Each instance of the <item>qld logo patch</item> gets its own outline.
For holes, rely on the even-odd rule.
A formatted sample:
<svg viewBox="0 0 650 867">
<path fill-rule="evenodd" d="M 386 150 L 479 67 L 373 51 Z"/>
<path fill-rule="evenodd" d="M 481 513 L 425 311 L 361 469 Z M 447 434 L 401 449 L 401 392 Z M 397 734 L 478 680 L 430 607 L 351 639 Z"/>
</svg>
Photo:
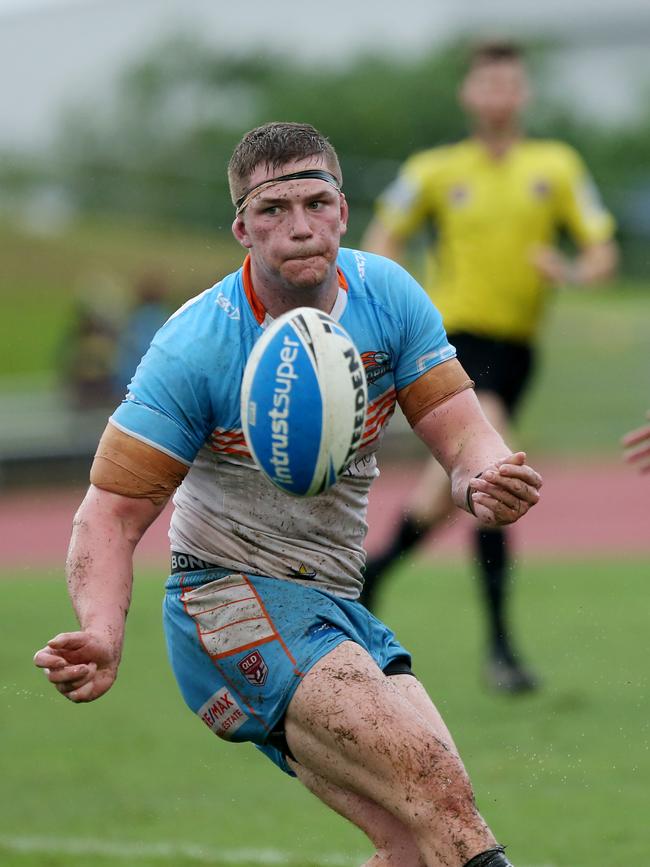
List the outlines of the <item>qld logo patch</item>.
<svg viewBox="0 0 650 867">
<path fill-rule="evenodd" d="M 262 686 L 266 682 L 268 675 L 268 667 L 259 651 L 253 651 L 237 663 L 238 667 L 248 682 L 255 686 Z"/>
</svg>

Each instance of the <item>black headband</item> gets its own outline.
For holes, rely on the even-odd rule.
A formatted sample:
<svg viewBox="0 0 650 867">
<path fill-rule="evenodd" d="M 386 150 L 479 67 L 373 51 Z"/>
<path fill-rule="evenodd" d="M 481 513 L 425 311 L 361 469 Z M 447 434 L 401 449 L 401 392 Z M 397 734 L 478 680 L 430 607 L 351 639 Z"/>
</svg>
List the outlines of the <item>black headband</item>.
<svg viewBox="0 0 650 867">
<path fill-rule="evenodd" d="M 236 212 L 239 213 L 247 205 L 252 193 L 264 186 L 272 185 L 278 182 L 288 181 L 296 179 L 321 179 L 332 185 L 340 192 L 341 186 L 337 178 L 330 172 L 326 170 L 316 169 L 308 169 L 271 178 L 261 182 L 251 188 L 239 198 L 235 201 Z"/>
</svg>

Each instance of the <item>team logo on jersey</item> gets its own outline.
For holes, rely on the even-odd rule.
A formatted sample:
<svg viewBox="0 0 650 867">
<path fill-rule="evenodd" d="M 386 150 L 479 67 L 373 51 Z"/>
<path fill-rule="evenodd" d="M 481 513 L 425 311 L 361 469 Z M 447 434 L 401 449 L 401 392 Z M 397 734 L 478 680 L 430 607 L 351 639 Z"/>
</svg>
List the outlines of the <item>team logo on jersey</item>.
<svg viewBox="0 0 650 867">
<path fill-rule="evenodd" d="M 308 569 L 304 563 L 301 563 L 297 570 L 289 566 L 289 570 L 294 578 L 305 580 L 310 580 L 316 578 L 316 571 Z"/>
<path fill-rule="evenodd" d="M 454 207 L 464 206 L 469 201 L 470 195 L 470 188 L 466 185 L 461 183 L 453 185 L 449 191 L 448 198 L 450 205 Z"/>
<path fill-rule="evenodd" d="M 244 658 L 237 663 L 238 667 L 248 682 L 255 686 L 262 686 L 266 682 L 269 670 L 267 665 L 260 652 L 256 650 L 250 653 Z"/>
<path fill-rule="evenodd" d="M 548 199 L 551 193 L 551 186 L 549 180 L 542 178 L 538 178 L 531 184 L 531 192 L 534 198 L 540 200 L 544 200 Z"/>
<path fill-rule="evenodd" d="M 362 353 L 361 357 L 365 372 L 368 384 L 372 384 L 384 375 L 392 370 L 391 358 L 388 352 L 380 350 L 375 351 L 367 351 Z"/>
<path fill-rule="evenodd" d="M 248 718 L 236 701 L 234 697 L 227 687 L 223 687 L 214 694 L 197 710 L 197 714 L 212 731 L 219 736 L 228 739 Z"/>
</svg>

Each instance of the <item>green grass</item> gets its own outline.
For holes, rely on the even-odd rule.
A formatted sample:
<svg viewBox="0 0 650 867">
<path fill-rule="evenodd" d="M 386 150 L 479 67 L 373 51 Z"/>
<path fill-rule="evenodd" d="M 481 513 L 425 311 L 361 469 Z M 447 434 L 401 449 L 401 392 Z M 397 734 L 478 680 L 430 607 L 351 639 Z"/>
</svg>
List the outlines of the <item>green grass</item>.
<svg viewBox="0 0 650 867">
<path fill-rule="evenodd" d="M 221 743 L 184 707 L 167 666 L 160 624 L 161 576 L 138 576 L 121 675 L 113 691 L 95 704 L 75 707 L 63 700 L 31 665 L 31 655 L 55 631 L 74 627 L 62 582 L 49 575 L 26 574 L 3 579 L 0 733 L 2 745 L 0 863 L 14 867 L 79 867 L 83 865 L 188 865 L 200 863 L 245 867 L 267 863 L 321 865 L 326 854 L 342 856 L 339 865 L 360 863 L 369 851 L 363 837 L 272 766 L 254 748 Z M 647 853 L 647 792 L 650 785 L 650 731 L 648 715 L 647 614 L 647 579 L 650 561 L 520 564 L 514 612 L 524 651 L 544 676 L 545 688 L 530 697 L 495 697 L 484 690 L 479 677 L 482 630 L 475 583 L 465 566 L 423 559 L 397 573 L 385 589 L 382 613 L 414 653 L 416 669 L 448 722 L 473 780 L 482 812 L 509 850 L 517 867 L 590 867 L 594 864 L 642 864 Z M 244 849 L 267 853 L 242 861 Z M 154 857 L 153 846 L 165 847 Z"/>
<path fill-rule="evenodd" d="M 599 290 L 568 291 L 560 294 L 551 309 L 541 343 L 538 371 L 528 402 L 523 405 L 519 428 L 521 439 L 530 451 L 610 453 L 617 460 L 618 440 L 623 433 L 642 424 L 646 408 L 650 407 L 650 365 L 648 358 L 650 327 L 650 284 L 629 292 L 623 285 Z"/>
</svg>

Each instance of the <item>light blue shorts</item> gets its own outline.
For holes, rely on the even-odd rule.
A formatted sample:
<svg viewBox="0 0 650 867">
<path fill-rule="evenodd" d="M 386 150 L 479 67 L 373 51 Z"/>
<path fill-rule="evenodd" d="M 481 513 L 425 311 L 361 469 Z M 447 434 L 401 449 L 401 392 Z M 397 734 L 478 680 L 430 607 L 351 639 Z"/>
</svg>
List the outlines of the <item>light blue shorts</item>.
<svg viewBox="0 0 650 867">
<path fill-rule="evenodd" d="M 228 741 L 252 741 L 282 769 L 291 774 L 283 750 L 274 746 L 278 736 L 283 737 L 283 720 L 288 705 L 301 679 L 317 661 L 344 641 L 351 640 L 365 649 L 382 670 L 401 662 L 410 668 L 410 654 L 399 644 L 392 631 L 357 602 L 339 598 L 325 591 L 280 579 L 234 573 L 225 569 L 212 568 L 171 575 L 167 582 L 163 613 L 168 652 L 172 668 L 186 703 L 214 733 Z"/>
</svg>

